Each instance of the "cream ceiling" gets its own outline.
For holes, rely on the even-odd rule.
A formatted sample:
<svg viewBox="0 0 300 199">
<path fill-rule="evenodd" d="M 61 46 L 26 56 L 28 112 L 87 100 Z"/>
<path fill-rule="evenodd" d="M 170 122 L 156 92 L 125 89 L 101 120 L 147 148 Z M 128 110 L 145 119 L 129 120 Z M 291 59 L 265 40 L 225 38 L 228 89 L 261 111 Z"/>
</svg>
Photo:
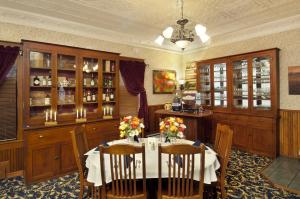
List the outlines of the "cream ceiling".
<svg viewBox="0 0 300 199">
<path fill-rule="evenodd" d="M 71 33 L 99 39 L 148 47 L 161 48 L 170 50 L 181 51 L 177 47 L 166 41 L 163 46 L 158 46 L 154 43 L 154 39 L 169 25 L 173 25 L 179 17 L 180 3 L 178 0 L 0 0 L 0 21 L 21 24 L 63 32 Z M 216 45 L 216 42 L 225 42 L 225 40 L 234 40 L 239 38 L 243 39 L 261 34 L 268 34 L 274 31 L 282 31 L 285 29 L 300 28 L 300 0 L 184 0 L 184 14 L 191 22 L 190 26 L 199 23 L 204 24 L 207 28 L 208 33 L 211 37 L 211 41 L 208 45 Z M 197 48 L 204 47 L 197 38 L 196 41 L 187 50 L 191 50 Z"/>
</svg>

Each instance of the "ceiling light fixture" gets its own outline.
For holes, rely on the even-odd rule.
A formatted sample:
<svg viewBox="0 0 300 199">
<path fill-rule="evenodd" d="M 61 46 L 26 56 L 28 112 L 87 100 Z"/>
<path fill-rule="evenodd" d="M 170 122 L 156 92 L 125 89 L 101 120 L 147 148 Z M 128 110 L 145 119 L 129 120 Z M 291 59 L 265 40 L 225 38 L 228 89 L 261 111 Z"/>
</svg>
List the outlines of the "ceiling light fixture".
<svg viewBox="0 0 300 199">
<path fill-rule="evenodd" d="M 185 28 L 185 26 L 189 21 L 189 20 L 183 17 L 183 0 L 181 0 L 181 19 L 177 20 L 177 25 L 174 27 L 167 27 L 162 33 L 162 35 L 160 35 L 156 38 L 155 43 L 159 44 L 157 45 L 162 45 L 164 41 L 164 39 L 168 39 L 173 43 L 175 44 L 183 50 L 191 43 L 194 41 L 194 31 L 187 28 Z M 197 37 L 198 35 L 200 39 L 203 43 L 207 42 L 210 38 L 206 33 L 206 27 L 198 23 L 195 27 L 195 30 Z"/>
</svg>

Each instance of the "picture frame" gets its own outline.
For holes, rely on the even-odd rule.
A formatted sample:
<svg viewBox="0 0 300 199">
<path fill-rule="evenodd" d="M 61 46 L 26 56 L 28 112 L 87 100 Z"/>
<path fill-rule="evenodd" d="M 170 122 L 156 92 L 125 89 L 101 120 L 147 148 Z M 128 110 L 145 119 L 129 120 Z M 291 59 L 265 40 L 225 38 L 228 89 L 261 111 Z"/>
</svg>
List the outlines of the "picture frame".
<svg viewBox="0 0 300 199">
<path fill-rule="evenodd" d="M 288 67 L 288 81 L 289 95 L 300 95 L 300 66 L 292 66 Z"/>
<path fill-rule="evenodd" d="M 153 70 L 153 94 L 173 94 L 176 89 L 176 71 L 174 70 Z"/>
</svg>

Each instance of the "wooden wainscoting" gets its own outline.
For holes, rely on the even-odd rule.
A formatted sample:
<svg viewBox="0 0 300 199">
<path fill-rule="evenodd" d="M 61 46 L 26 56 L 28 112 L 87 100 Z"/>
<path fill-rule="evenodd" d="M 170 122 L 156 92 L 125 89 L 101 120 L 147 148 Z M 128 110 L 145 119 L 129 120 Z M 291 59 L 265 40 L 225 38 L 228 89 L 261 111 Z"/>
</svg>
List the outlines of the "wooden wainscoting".
<svg viewBox="0 0 300 199">
<path fill-rule="evenodd" d="M 23 173 L 24 167 L 24 156 L 23 141 L 21 140 L 15 140 L 17 141 L 13 141 L 2 143 L 0 143 L 0 162 L 3 161 L 9 161 L 9 176 L 20 175 L 24 174 Z"/>
<path fill-rule="evenodd" d="M 280 110 L 280 155 L 297 158 L 300 158 L 300 111 L 298 110 Z"/>
</svg>

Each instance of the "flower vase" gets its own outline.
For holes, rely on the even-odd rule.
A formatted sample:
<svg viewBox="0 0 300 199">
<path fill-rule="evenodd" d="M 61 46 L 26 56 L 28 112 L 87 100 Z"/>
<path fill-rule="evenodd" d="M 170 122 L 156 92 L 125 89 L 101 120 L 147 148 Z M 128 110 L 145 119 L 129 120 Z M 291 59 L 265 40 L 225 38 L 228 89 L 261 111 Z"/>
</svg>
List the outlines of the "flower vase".
<svg viewBox="0 0 300 199">
<path fill-rule="evenodd" d="M 130 144 L 134 143 L 134 137 L 132 136 L 127 136 L 127 142 Z"/>
</svg>

